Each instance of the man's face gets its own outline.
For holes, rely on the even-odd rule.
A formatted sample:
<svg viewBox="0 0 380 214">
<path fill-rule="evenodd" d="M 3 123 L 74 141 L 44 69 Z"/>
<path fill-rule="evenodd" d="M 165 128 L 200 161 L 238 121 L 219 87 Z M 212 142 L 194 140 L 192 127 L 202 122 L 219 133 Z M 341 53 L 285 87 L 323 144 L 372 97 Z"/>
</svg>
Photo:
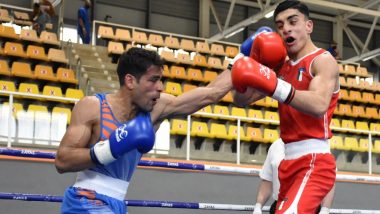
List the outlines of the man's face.
<svg viewBox="0 0 380 214">
<path fill-rule="evenodd" d="M 276 18 L 275 21 L 278 33 L 280 34 L 284 41 L 289 55 L 292 55 L 297 53 L 303 48 L 307 41 L 309 39 L 313 29 L 313 24 L 311 20 L 307 20 L 304 14 L 295 9 L 288 9 L 284 11 L 279 13 Z"/>
<path fill-rule="evenodd" d="M 136 79 L 134 82 L 134 87 L 132 93 L 132 100 L 134 104 L 144 111 L 148 112 L 152 111 L 154 106 L 158 101 L 160 94 L 163 90 L 163 84 L 161 80 L 162 76 L 162 68 L 153 65 L 148 68 L 146 72 L 140 79 L 138 83 Z"/>
</svg>

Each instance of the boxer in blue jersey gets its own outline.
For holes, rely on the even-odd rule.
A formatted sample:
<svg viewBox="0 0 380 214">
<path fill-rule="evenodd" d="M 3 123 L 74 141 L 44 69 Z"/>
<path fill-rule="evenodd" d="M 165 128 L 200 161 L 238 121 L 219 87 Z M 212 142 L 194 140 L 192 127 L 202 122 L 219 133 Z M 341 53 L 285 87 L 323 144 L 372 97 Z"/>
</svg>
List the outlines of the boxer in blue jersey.
<svg viewBox="0 0 380 214">
<path fill-rule="evenodd" d="M 65 191 L 61 213 L 120 213 L 125 214 L 127 210 L 124 200 L 134 171 L 143 154 L 148 152 L 153 148 L 155 137 L 155 132 L 164 119 L 191 114 L 210 104 L 216 103 L 226 95 L 232 88 L 231 75 L 229 70 L 224 71 L 214 80 L 206 86 L 196 88 L 177 97 L 163 93 L 163 84 L 161 80 L 164 62 L 156 52 L 146 50 L 138 48 L 131 48 L 120 56 L 117 69 L 120 85 L 120 89 L 115 93 L 104 94 L 104 93 L 84 97 L 75 106 L 72 112 L 71 122 L 58 148 L 55 165 L 59 173 L 72 172 L 77 172 L 76 182 Z"/>
</svg>

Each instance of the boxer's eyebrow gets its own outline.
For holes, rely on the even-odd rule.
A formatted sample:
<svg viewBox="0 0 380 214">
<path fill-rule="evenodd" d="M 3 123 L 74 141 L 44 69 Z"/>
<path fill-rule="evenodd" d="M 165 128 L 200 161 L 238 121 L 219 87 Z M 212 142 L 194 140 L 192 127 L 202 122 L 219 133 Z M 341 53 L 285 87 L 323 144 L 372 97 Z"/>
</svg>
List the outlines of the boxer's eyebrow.
<svg viewBox="0 0 380 214">
<path fill-rule="evenodd" d="M 292 19 L 296 17 L 298 17 L 298 15 L 296 14 L 292 15 L 291 15 L 286 18 L 286 20 L 290 21 Z M 275 21 L 276 24 L 281 24 L 285 21 L 279 20 Z"/>
</svg>

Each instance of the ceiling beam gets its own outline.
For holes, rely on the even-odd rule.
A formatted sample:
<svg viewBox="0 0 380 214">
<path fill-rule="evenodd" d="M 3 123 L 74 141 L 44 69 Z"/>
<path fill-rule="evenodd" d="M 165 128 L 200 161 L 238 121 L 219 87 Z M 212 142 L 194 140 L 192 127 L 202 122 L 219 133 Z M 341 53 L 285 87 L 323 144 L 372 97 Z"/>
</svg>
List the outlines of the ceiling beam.
<svg viewBox="0 0 380 214">
<path fill-rule="evenodd" d="M 380 2 L 380 0 L 375 0 L 371 1 L 368 1 L 361 5 L 360 4 L 360 8 L 366 8 L 366 9 L 376 5 L 377 4 L 379 4 Z M 346 20 L 358 14 L 359 13 L 353 12 L 352 13 L 348 13 L 344 15 L 343 14 L 343 19 Z"/>
</svg>

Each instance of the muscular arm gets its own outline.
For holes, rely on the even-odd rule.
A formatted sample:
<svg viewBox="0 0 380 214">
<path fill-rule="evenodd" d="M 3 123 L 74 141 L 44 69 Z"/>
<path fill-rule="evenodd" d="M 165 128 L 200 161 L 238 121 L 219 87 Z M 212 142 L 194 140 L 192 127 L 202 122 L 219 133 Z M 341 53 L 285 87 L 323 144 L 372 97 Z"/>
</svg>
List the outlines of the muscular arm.
<svg viewBox="0 0 380 214">
<path fill-rule="evenodd" d="M 99 109 L 93 106 L 99 106 L 99 102 L 93 97 L 86 97 L 77 103 L 72 112 L 72 117 L 71 122 L 62 140 L 58 149 L 56 158 L 55 163 L 56 168 L 59 173 L 79 171 L 94 166 L 90 156 L 90 150 L 88 146 L 91 139 L 93 123 L 96 118 L 96 111 L 99 111 Z"/>
<path fill-rule="evenodd" d="M 264 205 L 267 201 L 271 195 L 273 190 L 272 185 L 272 183 L 273 182 L 262 179 L 259 186 L 259 189 L 257 194 L 256 203 L 261 203 L 259 204 Z"/>
<path fill-rule="evenodd" d="M 330 209 L 332 207 L 335 191 L 335 184 L 332 189 L 330 191 L 325 197 L 322 202 L 322 207 L 326 207 Z"/>
<path fill-rule="evenodd" d="M 300 111 L 317 117 L 322 117 L 328 109 L 330 103 L 331 97 L 334 91 L 338 90 L 338 67 L 336 62 L 330 54 L 324 54 L 315 59 L 311 69 L 313 71 L 314 77 L 309 86 L 309 90 L 296 90 L 295 95 L 293 99 L 290 104 L 291 106 Z"/>
<path fill-rule="evenodd" d="M 206 106 L 217 102 L 225 96 L 232 88 L 231 75 L 229 70 L 225 70 L 214 80 L 210 84 L 205 87 L 199 87 L 189 91 L 177 97 L 167 94 L 161 94 L 157 108 L 153 109 L 152 115 L 153 121 L 160 121 L 166 118 L 171 117 L 182 116 L 191 114 L 197 111 Z"/>
</svg>

